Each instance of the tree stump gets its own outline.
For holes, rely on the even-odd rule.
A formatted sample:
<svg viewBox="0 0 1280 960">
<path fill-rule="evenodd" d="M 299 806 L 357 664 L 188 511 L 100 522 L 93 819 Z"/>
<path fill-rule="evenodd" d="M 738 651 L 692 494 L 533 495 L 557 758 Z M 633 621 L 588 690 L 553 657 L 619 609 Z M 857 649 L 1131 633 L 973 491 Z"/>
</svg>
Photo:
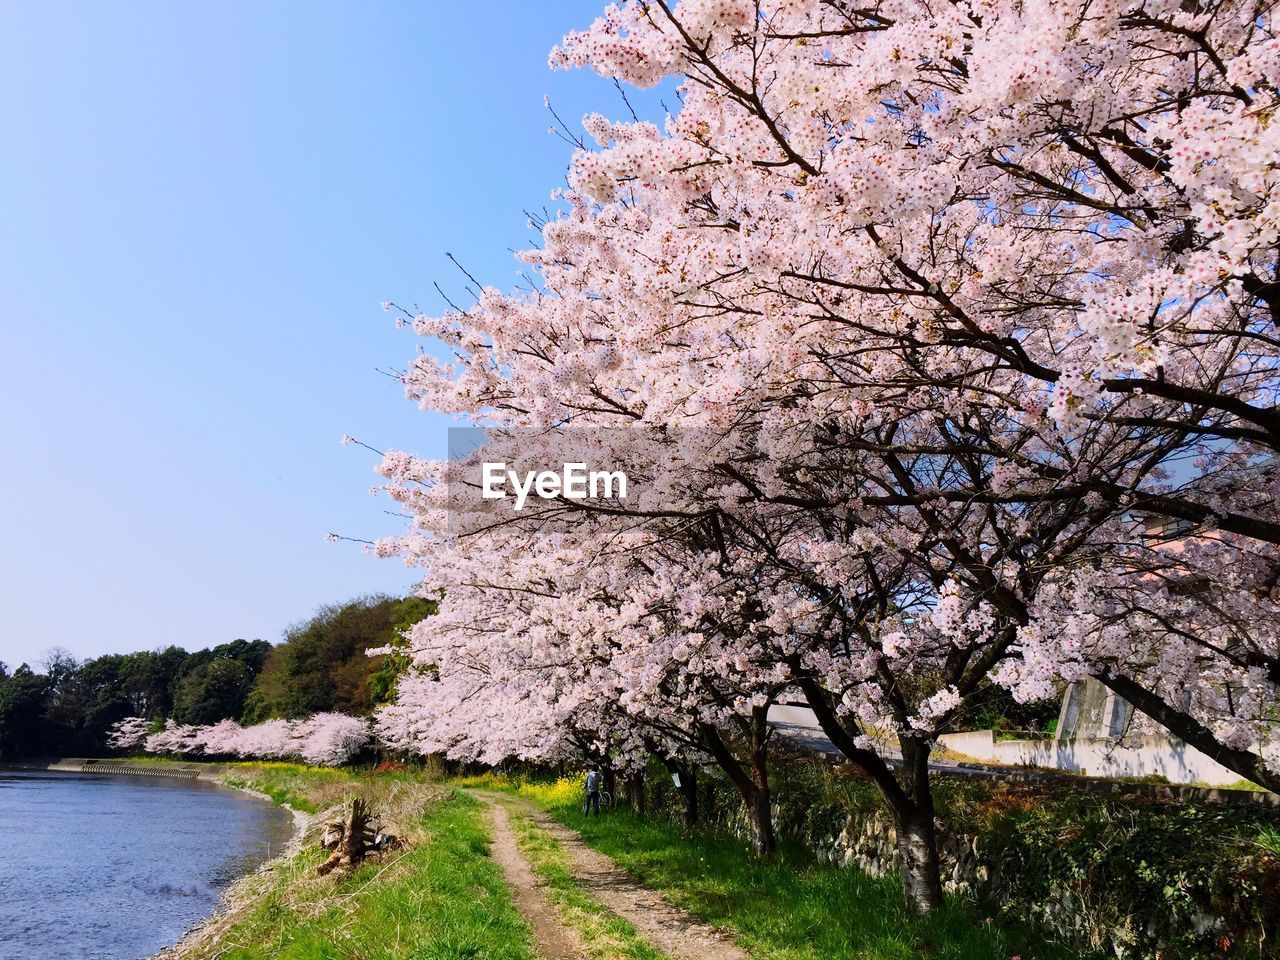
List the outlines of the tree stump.
<svg viewBox="0 0 1280 960">
<path fill-rule="evenodd" d="M 348 813 L 342 819 L 328 822 L 322 840 L 322 846 L 332 850 L 330 857 L 316 869 L 319 875 L 325 875 L 337 868 L 351 869 L 359 865 L 370 851 L 376 848 L 377 834 L 370 823 L 372 819 L 367 803 L 358 797 L 353 799 Z"/>
</svg>

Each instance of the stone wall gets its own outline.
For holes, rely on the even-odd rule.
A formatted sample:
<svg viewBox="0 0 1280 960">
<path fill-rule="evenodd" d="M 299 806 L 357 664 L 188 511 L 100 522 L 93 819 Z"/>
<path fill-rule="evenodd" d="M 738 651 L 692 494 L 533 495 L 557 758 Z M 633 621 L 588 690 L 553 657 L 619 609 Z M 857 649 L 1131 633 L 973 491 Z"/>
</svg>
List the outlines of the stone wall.
<svg viewBox="0 0 1280 960">
<path fill-rule="evenodd" d="M 1128 785 L 1059 779 L 1004 783 L 976 779 L 940 778 L 938 828 L 942 878 L 947 892 L 973 901 L 988 915 L 1035 923 L 1085 956 L 1145 960 L 1280 957 L 1272 948 L 1273 931 L 1280 928 L 1280 853 L 1270 853 L 1257 841 L 1267 829 L 1280 836 L 1280 808 L 1264 801 L 1271 795 L 1234 792 L 1222 802 L 1204 802 L 1222 792 L 1164 785 Z M 883 877 L 896 871 L 896 836 L 892 820 L 871 783 L 823 763 L 775 763 L 775 825 L 780 837 L 808 848 L 819 862 Z M 732 787 L 708 771 L 700 780 L 705 827 L 747 837 L 747 823 Z M 649 778 L 649 810 L 679 822 L 680 807 L 667 777 L 656 774 Z"/>
<path fill-rule="evenodd" d="M 943 884 L 948 893 L 1003 906 L 1004 912 L 1042 925 L 1067 941 L 1127 960 L 1163 956 L 1165 916 L 1155 903 L 1149 915 L 1107 915 L 1107 911 L 1092 909 L 1092 904 L 1066 885 L 1055 886 L 1045 898 L 1027 899 L 1019 872 L 989 853 L 987 841 L 978 835 L 952 832 L 939 823 L 939 844 Z M 881 811 L 849 816 L 839 833 L 829 837 L 799 837 L 811 846 L 820 862 L 861 870 L 876 877 L 896 871 L 896 834 L 891 817 Z M 1194 911 L 1186 920 L 1191 929 L 1210 937 L 1227 932 L 1227 920 L 1206 911 Z"/>
</svg>

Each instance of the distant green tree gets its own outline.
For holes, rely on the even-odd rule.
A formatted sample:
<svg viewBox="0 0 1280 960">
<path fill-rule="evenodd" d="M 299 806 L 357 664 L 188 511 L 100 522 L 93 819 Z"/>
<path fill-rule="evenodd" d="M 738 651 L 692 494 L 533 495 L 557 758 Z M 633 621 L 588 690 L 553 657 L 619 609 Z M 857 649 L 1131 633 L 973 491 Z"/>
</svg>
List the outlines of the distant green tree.
<svg viewBox="0 0 1280 960">
<path fill-rule="evenodd" d="M 172 689 L 189 655 L 180 647 L 171 646 L 155 651 L 143 651 L 124 655 L 120 658 L 119 679 L 122 691 L 130 705 L 130 715 L 150 718 L 170 716 L 172 712 Z"/>
<path fill-rule="evenodd" d="M 91 707 L 92 695 L 84 683 L 82 665 L 65 649 L 55 648 L 48 652 L 41 666 L 48 684 L 42 720 L 42 739 L 46 744 L 58 746 L 56 752 L 74 754 L 82 753 L 86 744 L 85 720 Z"/>
<path fill-rule="evenodd" d="M 178 722 L 205 724 L 228 718 L 238 718 L 243 712 L 247 696 L 272 649 L 267 641 L 239 639 L 185 655 L 170 686 L 172 701 L 169 715 Z"/>
<path fill-rule="evenodd" d="M 178 722 L 185 724 L 211 724 L 223 719 L 238 717 L 243 711 L 246 698 L 253 684 L 254 674 L 249 665 L 240 660 L 232 658 L 215 658 L 207 660 L 184 672 L 177 681 L 174 689 L 172 717 Z"/>
<path fill-rule="evenodd" d="M 10 758 L 38 755 L 46 751 L 47 745 L 42 724 L 45 705 L 51 685 L 47 677 L 33 672 L 25 663 L 0 680 L 0 758 Z"/>
<path fill-rule="evenodd" d="M 383 596 L 372 596 L 321 608 L 310 620 L 292 627 L 267 660 L 248 699 L 244 718 L 246 722 L 257 722 L 274 717 L 296 718 L 327 710 L 364 715 L 386 700 L 399 670 L 395 656 L 368 656 L 368 649 L 392 646 L 398 641 L 400 631 L 435 611 L 434 603 L 415 598 L 399 599 Z"/>
<path fill-rule="evenodd" d="M 81 664 L 77 680 L 77 707 L 79 714 L 77 752 L 96 752 L 105 741 L 111 725 L 133 714 L 132 704 L 126 692 L 124 679 L 127 662 L 127 655 L 107 655 Z"/>
</svg>

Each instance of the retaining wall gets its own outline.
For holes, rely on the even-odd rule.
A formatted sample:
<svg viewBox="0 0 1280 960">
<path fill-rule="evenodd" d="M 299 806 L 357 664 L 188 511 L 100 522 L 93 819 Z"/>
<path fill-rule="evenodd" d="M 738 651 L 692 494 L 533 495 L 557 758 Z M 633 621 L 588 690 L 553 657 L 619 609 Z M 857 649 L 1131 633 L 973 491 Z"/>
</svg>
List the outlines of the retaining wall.
<svg viewBox="0 0 1280 960">
<path fill-rule="evenodd" d="M 1124 739 L 996 740 L 991 730 L 942 735 L 938 740 L 948 749 L 976 760 L 1014 766 L 1027 766 L 1085 774 L 1098 777 L 1135 777 L 1160 776 L 1172 783 L 1184 784 L 1199 783 L 1222 786 L 1240 782 L 1240 775 L 1222 766 L 1200 751 L 1175 738 L 1159 735 L 1149 735 Z"/>
<path fill-rule="evenodd" d="M 162 761 L 135 762 L 127 760 L 76 758 L 63 758 L 44 765 L 44 769 L 56 771 L 108 775 L 121 775 L 159 777 L 175 779 L 216 779 L 226 772 L 226 766 L 214 764 L 201 764 Z"/>
</svg>

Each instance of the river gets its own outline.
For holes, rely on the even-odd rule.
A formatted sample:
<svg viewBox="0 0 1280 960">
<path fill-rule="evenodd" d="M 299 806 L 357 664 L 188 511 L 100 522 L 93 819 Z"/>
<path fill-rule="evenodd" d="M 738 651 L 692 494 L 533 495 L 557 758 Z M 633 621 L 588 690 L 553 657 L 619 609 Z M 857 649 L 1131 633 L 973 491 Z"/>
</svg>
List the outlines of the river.
<svg viewBox="0 0 1280 960">
<path fill-rule="evenodd" d="M 265 801 L 205 782 L 150 777 L 104 776 L 0 770 L 0 960 L 139 960 L 180 939 L 185 930 L 214 912 L 225 887 L 283 849 L 293 832 L 289 813 Z"/>
</svg>

